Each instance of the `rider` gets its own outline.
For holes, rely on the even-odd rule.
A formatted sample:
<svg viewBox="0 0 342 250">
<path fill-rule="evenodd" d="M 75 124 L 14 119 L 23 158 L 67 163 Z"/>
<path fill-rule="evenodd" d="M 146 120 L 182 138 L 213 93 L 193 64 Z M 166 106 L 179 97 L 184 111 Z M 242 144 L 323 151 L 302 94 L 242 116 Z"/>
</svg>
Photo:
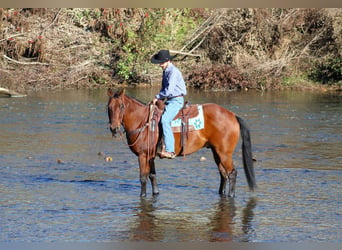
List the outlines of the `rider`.
<svg viewBox="0 0 342 250">
<path fill-rule="evenodd" d="M 167 158 L 171 159 L 175 158 L 175 146 L 173 133 L 171 127 L 171 122 L 177 114 L 184 104 L 184 97 L 187 93 L 185 83 L 182 74 L 179 70 L 171 61 L 172 58 L 170 54 L 169 50 L 160 50 L 158 53 L 152 56 L 151 61 L 154 64 L 159 64 L 163 71 L 162 80 L 162 85 L 159 93 L 155 97 L 153 101 L 154 106 L 158 99 L 166 99 L 164 112 L 162 116 L 161 121 L 163 131 L 165 146 L 165 151 L 163 150 L 160 155 L 161 158 Z"/>
</svg>

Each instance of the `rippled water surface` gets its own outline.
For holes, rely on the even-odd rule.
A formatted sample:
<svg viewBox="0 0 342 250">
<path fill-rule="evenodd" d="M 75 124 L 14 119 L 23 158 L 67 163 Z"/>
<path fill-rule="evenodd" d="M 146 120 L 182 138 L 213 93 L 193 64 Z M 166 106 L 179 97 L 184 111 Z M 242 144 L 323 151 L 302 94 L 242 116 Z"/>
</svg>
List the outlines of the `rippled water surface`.
<svg viewBox="0 0 342 250">
<path fill-rule="evenodd" d="M 106 108 L 107 98 L 105 90 L 79 90 L 73 91 L 34 93 L 24 98 L 0 98 L 0 129 L 1 133 L 0 178 L 0 242 L 120 241 L 151 241 L 174 242 L 201 241 L 248 241 L 252 242 L 305 241 L 341 241 L 342 203 L 341 186 L 342 176 L 342 114 L 341 95 L 334 93 L 270 92 L 203 92 L 191 91 L 186 99 L 193 103 L 215 102 L 237 113 L 247 121 L 251 130 L 258 188 L 253 194 L 248 190 L 242 167 L 240 146 L 236 150 L 234 161 L 238 169 L 237 192 L 235 200 L 218 196 L 219 174 L 209 151 L 205 149 L 184 158 L 156 161 L 159 186 L 161 194 L 152 198 L 150 185 L 147 198 L 139 199 L 140 188 L 137 159 L 122 141 L 112 139 L 108 130 Z M 144 102 L 150 101 L 158 89 L 126 89 L 127 93 Z M 105 162 L 104 156 L 112 156 L 113 162 Z M 199 160 L 203 155 L 207 161 Z"/>
</svg>

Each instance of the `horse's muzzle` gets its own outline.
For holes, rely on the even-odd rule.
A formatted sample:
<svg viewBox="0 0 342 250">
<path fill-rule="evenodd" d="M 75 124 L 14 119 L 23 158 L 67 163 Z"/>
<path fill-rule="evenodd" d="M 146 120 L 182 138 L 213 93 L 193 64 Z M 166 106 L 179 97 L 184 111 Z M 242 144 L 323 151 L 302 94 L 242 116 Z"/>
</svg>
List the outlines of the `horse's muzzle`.
<svg viewBox="0 0 342 250">
<path fill-rule="evenodd" d="M 111 132 L 113 137 L 116 137 L 118 133 L 119 128 L 112 125 L 110 125 L 109 128 Z"/>
</svg>

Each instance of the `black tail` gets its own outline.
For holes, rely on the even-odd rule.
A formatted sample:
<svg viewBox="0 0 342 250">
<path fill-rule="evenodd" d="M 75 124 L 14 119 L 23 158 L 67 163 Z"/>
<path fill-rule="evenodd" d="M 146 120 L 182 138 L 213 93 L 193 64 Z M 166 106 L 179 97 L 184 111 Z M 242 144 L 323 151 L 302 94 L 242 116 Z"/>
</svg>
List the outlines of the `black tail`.
<svg viewBox="0 0 342 250">
<path fill-rule="evenodd" d="M 250 133 L 249 129 L 245 121 L 241 118 L 237 116 L 236 117 L 240 125 L 240 131 L 242 139 L 242 148 L 243 164 L 246 177 L 250 190 L 254 190 L 255 187 L 256 189 L 256 182 L 254 172 L 253 164 L 252 151 L 252 147 Z"/>
</svg>

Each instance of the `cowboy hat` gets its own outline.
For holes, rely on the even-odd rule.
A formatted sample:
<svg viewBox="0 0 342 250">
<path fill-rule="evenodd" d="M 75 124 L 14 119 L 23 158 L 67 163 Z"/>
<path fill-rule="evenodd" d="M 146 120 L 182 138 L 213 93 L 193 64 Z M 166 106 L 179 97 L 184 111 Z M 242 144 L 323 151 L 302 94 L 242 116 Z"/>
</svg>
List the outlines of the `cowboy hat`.
<svg viewBox="0 0 342 250">
<path fill-rule="evenodd" d="M 151 63 L 155 64 L 159 64 L 163 63 L 172 59 L 172 57 L 170 55 L 169 50 L 160 50 L 157 54 L 153 55 L 151 59 Z"/>
</svg>

